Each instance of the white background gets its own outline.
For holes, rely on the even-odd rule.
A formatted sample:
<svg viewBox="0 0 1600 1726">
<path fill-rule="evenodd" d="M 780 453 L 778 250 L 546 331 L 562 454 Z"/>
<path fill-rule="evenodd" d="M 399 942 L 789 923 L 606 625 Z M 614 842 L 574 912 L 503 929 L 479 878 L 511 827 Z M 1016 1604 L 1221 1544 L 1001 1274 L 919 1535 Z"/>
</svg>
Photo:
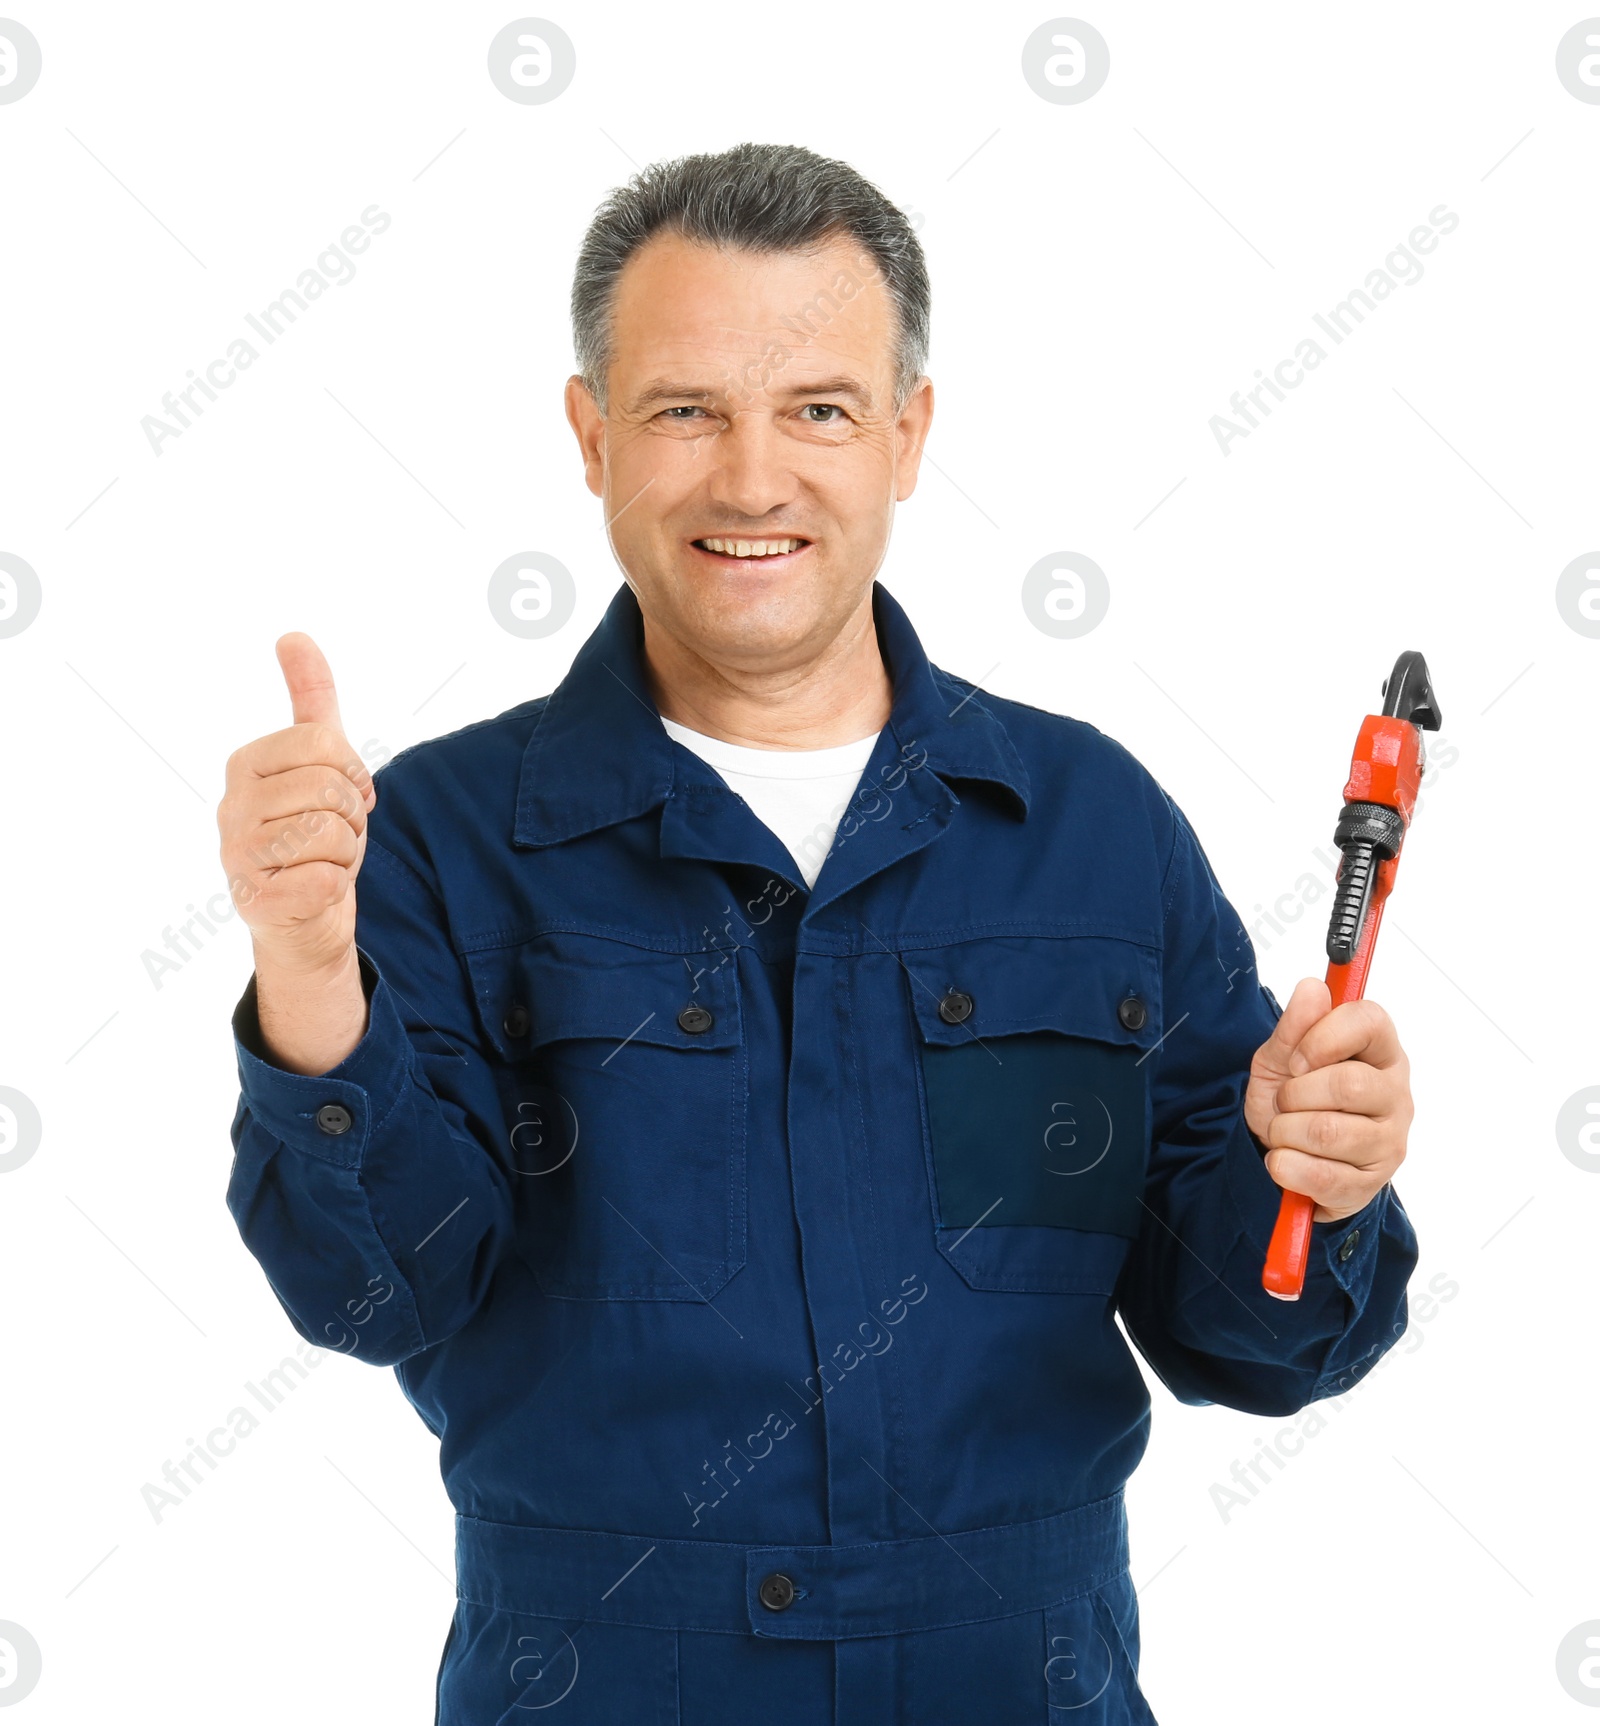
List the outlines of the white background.
<svg viewBox="0 0 1600 1726">
<path fill-rule="evenodd" d="M 648 161 L 745 140 L 799 142 L 850 161 L 917 219 L 934 281 L 935 428 L 882 572 L 937 662 L 1009 696 L 1086 718 L 1130 747 L 1187 810 L 1245 922 L 1323 868 L 1357 726 L 1401 648 L 1425 651 L 1446 720 L 1370 982 L 1410 1051 L 1419 1114 L 1398 1187 L 1422 1239 L 1414 1288 L 1454 1287 L 1272 1482 L 1224 1521 L 1210 1490 L 1278 1428 L 1222 1409 L 1182 1409 L 1155 1383 L 1155 1439 L 1129 1491 L 1149 1698 L 1164 1726 L 1274 1718 L 1562 1722 L 1586 1717 L 1556 1682 L 1557 1644 L 1600 1610 L 1594 1440 L 1597 1176 L 1560 1153 L 1556 1110 L 1599 1076 L 1592 830 L 1600 646 L 1562 621 L 1555 577 L 1598 543 L 1595 187 L 1600 115 L 1557 81 L 1555 44 L 1585 12 L 1557 7 L 1095 5 L 1111 76 L 1084 104 L 1040 101 L 1019 68 L 1043 8 L 565 6 L 578 74 L 549 106 L 512 104 L 486 76 L 488 40 L 519 11 L 485 6 L 69 7 L 5 0 L 44 48 L 38 87 L 0 112 L 1 549 L 28 560 L 44 587 L 38 621 L 0 645 L 5 917 L 0 1078 L 39 1107 L 42 1148 L 0 1183 L 0 1304 L 5 1320 L 0 1613 L 38 1638 L 45 1671 L 18 1724 L 96 1719 L 136 1698 L 172 1720 L 426 1722 L 451 1605 L 451 1521 L 432 1441 L 387 1374 L 332 1356 L 158 1524 L 140 1494 L 298 1341 L 223 1209 L 236 1085 L 228 1017 L 249 973 L 248 935 L 236 917 L 157 989 L 142 956 L 223 884 L 214 815 L 229 751 L 290 719 L 271 644 L 284 629 L 309 629 L 331 658 L 350 735 L 376 755 L 498 712 L 555 684 L 620 580 L 562 414 L 572 260 L 602 195 Z M 374 202 L 394 218 L 347 285 L 325 295 L 188 431 L 153 454 L 139 426 Z M 1222 454 L 1207 426 L 1442 203 L 1458 228 L 1252 435 Z M 525 548 L 558 556 L 577 577 L 577 614 L 549 640 L 516 640 L 488 612 L 489 572 Z M 1025 570 L 1062 549 L 1095 559 L 1111 583 L 1108 618 L 1081 640 L 1049 639 L 1021 611 Z M 1274 993 L 1321 971 L 1325 900 L 1257 945 Z"/>
</svg>

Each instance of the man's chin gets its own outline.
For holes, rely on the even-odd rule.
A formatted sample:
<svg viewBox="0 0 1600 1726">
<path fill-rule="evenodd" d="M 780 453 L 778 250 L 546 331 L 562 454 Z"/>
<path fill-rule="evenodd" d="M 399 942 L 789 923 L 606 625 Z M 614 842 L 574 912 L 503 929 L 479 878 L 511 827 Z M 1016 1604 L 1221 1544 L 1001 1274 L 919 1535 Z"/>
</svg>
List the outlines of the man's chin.
<svg viewBox="0 0 1600 1726">
<path fill-rule="evenodd" d="M 809 582 L 799 583 L 772 573 L 751 577 L 736 572 L 733 576 L 691 579 L 681 586 L 669 625 L 687 647 L 711 660 L 752 669 L 805 658 L 808 647 L 814 650 L 840 622 Z"/>
</svg>

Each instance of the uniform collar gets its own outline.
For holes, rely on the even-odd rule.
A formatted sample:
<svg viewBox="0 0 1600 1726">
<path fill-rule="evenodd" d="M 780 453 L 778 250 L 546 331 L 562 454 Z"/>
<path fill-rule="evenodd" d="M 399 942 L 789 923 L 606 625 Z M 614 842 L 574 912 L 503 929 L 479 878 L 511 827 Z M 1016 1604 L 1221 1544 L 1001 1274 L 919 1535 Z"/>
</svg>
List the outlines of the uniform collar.
<svg viewBox="0 0 1600 1726">
<path fill-rule="evenodd" d="M 693 785 L 722 782 L 710 769 L 667 735 L 645 680 L 642 654 L 643 624 L 636 596 L 624 582 L 544 707 L 523 756 L 513 839 L 519 846 L 544 847 L 639 816 Z M 891 679 L 890 729 L 902 750 L 925 752 L 928 765 L 944 780 L 984 780 L 1010 792 L 1017 818 L 1026 816 L 1029 776 L 1004 726 L 971 685 L 931 665 L 902 606 L 875 580 L 872 592 L 877 640 Z"/>
</svg>

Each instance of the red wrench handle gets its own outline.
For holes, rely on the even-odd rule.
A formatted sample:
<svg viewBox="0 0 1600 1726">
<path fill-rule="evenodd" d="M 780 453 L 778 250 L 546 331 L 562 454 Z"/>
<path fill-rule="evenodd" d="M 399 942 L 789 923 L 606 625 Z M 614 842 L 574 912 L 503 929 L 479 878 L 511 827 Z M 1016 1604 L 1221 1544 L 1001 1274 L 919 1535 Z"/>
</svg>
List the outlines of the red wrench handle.
<svg viewBox="0 0 1600 1726">
<path fill-rule="evenodd" d="M 1309 1256 L 1315 1200 L 1285 1188 L 1263 1269 L 1262 1286 L 1267 1293 L 1284 1300 L 1297 1300 L 1302 1293 Z M 1349 963 L 1328 965 L 1325 978 L 1333 1006 L 1362 997 L 1384 905 L 1393 884 L 1399 858 L 1382 861 L 1376 869 L 1369 909 L 1357 947 Z"/>
</svg>

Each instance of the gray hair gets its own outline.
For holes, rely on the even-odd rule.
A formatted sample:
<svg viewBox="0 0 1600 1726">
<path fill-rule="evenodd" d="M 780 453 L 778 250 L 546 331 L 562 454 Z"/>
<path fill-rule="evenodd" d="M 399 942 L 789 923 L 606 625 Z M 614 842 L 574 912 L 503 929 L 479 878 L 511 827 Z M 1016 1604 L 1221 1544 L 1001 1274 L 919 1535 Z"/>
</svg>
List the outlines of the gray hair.
<svg viewBox="0 0 1600 1726">
<path fill-rule="evenodd" d="M 718 154 L 694 154 L 650 166 L 608 195 L 585 234 L 575 269 L 571 297 L 575 352 L 581 377 L 604 415 L 607 375 L 612 356 L 612 318 L 617 281 L 627 260 L 656 232 L 668 231 L 705 245 L 769 253 L 816 251 L 838 237 L 854 238 L 880 271 L 897 316 L 894 412 L 902 411 L 926 366 L 930 320 L 930 286 L 922 248 L 905 214 L 851 166 L 795 145 L 742 143 Z M 825 323 L 831 314 L 821 304 L 834 298 L 824 290 L 806 311 Z"/>
</svg>

